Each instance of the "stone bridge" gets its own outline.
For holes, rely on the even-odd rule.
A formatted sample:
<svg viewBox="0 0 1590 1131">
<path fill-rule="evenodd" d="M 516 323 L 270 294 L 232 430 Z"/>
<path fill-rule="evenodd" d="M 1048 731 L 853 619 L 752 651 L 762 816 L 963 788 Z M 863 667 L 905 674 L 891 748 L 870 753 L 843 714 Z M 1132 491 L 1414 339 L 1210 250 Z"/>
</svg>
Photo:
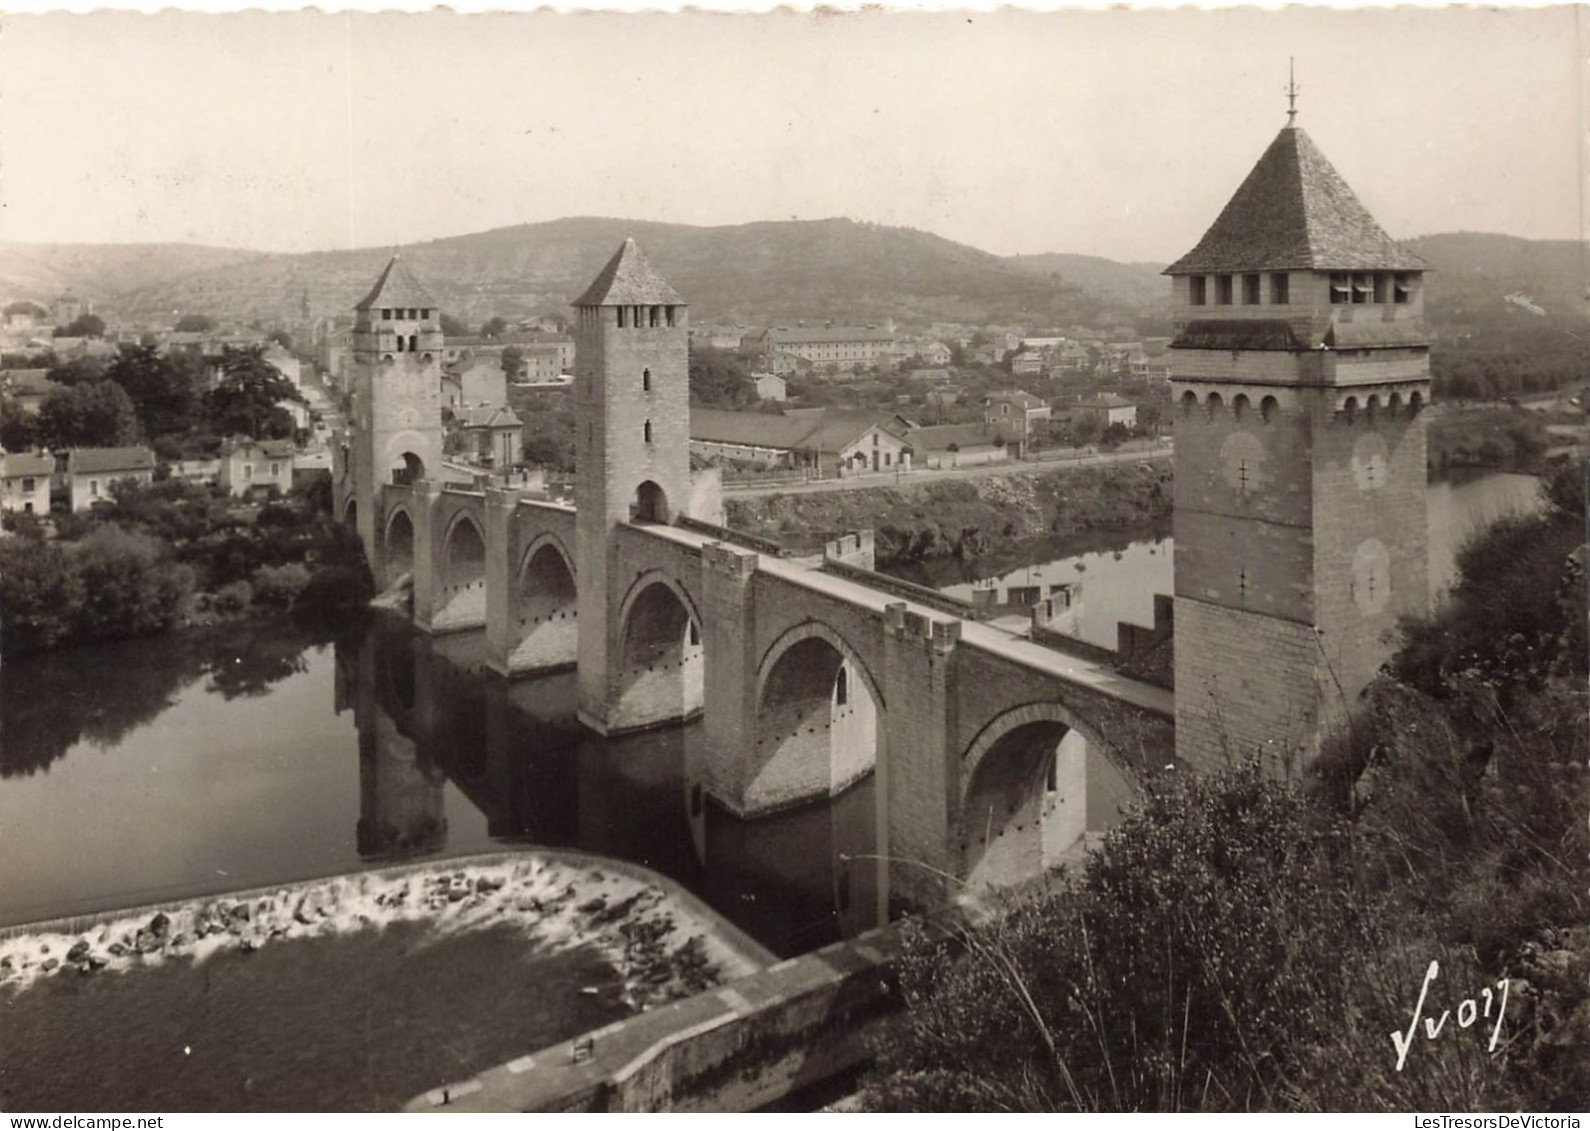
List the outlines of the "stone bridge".
<svg viewBox="0 0 1590 1131">
<path fill-rule="evenodd" d="M 880 918 L 890 903 L 936 903 L 954 882 L 1000 886 L 1033 876 L 1086 831 L 1104 825 L 1138 782 L 1173 759 L 1172 694 L 992 627 L 897 598 L 856 580 L 746 549 L 681 526 L 631 521 L 610 530 L 605 626 L 607 671 L 580 673 L 580 720 L 606 736 L 703 719 L 706 752 L 688 770 L 686 805 L 697 828 L 707 799 L 742 818 L 756 818 L 841 793 L 873 774 L 877 841 L 867 853 Z M 493 488 L 475 490 L 423 481 L 381 486 L 374 518 L 380 541 L 371 567 L 384 584 L 412 575 L 414 624 L 431 634 L 484 630 L 490 668 L 515 678 L 576 667 L 580 656 L 575 508 Z"/>
</svg>

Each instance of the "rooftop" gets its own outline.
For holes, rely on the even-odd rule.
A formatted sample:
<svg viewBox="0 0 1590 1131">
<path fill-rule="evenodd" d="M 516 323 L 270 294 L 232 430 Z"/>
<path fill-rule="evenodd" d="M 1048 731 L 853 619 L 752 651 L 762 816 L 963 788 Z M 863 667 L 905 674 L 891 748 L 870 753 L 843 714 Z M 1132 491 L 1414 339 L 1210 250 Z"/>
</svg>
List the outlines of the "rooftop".
<svg viewBox="0 0 1590 1131">
<path fill-rule="evenodd" d="M 53 473 L 55 466 L 54 458 L 48 454 L 20 452 L 22 453 L 0 453 L 0 478 L 11 478 L 27 476 L 47 476 Z"/>
<path fill-rule="evenodd" d="M 151 450 L 141 445 L 115 448 L 95 448 L 73 449 L 68 452 L 68 471 L 74 474 L 86 474 L 123 471 L 155 470 L 155 459 Z"/>
<path fill-rule="evenodd" d="M 1194 249 L 1165 270 L 1164 274 L 1228 273 L 1291 270 L 1425 270 L 1427 263 L 1392 240 L 1357 199 L 1350 188 L 1302 129 L 1289 125 L 1280 132 Z"/>
<path fill-rule="evenodd" d="M 663 276 L 651 265 L 632 238 L 628 237 L 583 294 L 572 305 L 583 307 L 610 305 L 684 305 L 684 301 Z"/>
<path fill-rule="evenodd" d="M 361 311 L 367 311 L 375 307 L 436 308 L 438 304 L 418 281 L 398 254 L 394 255 L 381 273 L 371 291 L 354 309 Z"/>
</svg>

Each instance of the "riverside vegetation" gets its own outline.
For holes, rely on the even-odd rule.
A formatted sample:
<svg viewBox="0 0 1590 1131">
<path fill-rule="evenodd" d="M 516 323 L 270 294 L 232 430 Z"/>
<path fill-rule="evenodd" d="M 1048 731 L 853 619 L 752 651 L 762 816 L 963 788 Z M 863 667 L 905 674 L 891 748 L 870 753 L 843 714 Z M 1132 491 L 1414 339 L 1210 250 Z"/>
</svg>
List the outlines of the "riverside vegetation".
<svg viewBox="0 0 1590 1131">
<path fill-rule="evenodd" d="M 321 482 L 258 506 L 246 506 L 211 489 L 176 479 L 147 485 L 121 481 L 112 485 L 110 502 L 83 513 L 54 517 L 55 537 L 47 538 L 45 525 L 33 516 L 11 516 L 16 536 L 0 540 L 0 608 L 5 608 L 4 656 L 11 658 L 70 645 L 151 635 L 179 626 L 255 614 L 317 616 L 361 606 L 370 598 L 370 580 L 357 537 L 331 518 L 329 482 Z"/>
<path fill-rule="evenodd" d="M 1139 529 L 1172 513 L 1172 468 L 1161 460 L 1153 464 L 1117 464 L 1106 467 L 1079 466 L 1034 472 L 841 491 L 726 499 L 728 525 L 799 548 L 812 549 L 840 533 L 871 527 L 875 532 L 878 569 L 944 557 L 970 558 L 1004 553 L 1043 537 L 1074 536 L 1105 530 Z"/>
<path fill-rule="evenodd" d="M 1590 909 L 1584 878 L 1590 843 L 1583 815 L 1590 810 L 1590 693 L 1587 688 L 1585 501 L 1582 467 L 1560 462 L 1546 475 L 1541 513 L 1504 520 L 1476 536 L 1459 556 L 1460 581 L 1433 616 L 1404 625 L 1402 648 L 1354 711 L 1353 720 L 1306 772 L 1279 777 L 1236 749 L 1229 769 L 1196 778 L 1170 772 L 1147 784 L 1142 804 L 1110 833 L 1072 887 L 1019 903 L 985 926 L 960 928 L 949 945 L 916 945 L 901 972 L 908 1010 L 882 1040 L 864 1099 L 876 1110 L 1584 1110 L 1590 1100 Z M 1499 1036 L 1462 1001 L 1506 978 L 1508 1001 Z M 1390 1033 L 1405 1039 L 1431 961 L 1441 963 L 1403 1064 Z"/>
</svg>

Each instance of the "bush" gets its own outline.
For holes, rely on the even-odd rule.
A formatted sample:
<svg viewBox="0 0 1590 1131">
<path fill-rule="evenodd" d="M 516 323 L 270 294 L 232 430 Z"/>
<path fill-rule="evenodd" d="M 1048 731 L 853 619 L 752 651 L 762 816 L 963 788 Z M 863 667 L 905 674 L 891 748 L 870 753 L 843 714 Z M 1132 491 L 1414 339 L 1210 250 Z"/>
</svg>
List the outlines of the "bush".
<svg viewBox="0 0 1590 1131">
<path fill-rule="evenodd" d="M 0 627 L 0 642 L 5 656 L 12 657 L 52 648 L 69 641 L 82 599 L 82 582 L 63 549 L 55 544 L 12 538 L 0 540 L 0 609 L 5 611 Z"/>
<path fill-rule="evenodd" d="M 222 613 L 235 613 L 247 608 L 252 603 L 253 591 L 251 584 L 244 580 L 237 580 L 229 583 L 217 591 L 212 598 L 212 607 Z"/>
<path fill-rule="evenodd" d="M 283 607 L 290 605 L 307 586 L 311 576 L 308 568 L 300 563 L 292 562 L 277 566 L 261 566 L 254 575 L 252 585 L 254 602 Z"/>
<path fill-rule="evenodd" d="M 71 548 L 74 567 L 83 582 L 83 600 L 77 616 L 74 636 L 78 641 L 107 640 L 144 635 L 163 630 L 176 620 L 193 588 L 193 575 L 186 567 L 165 560 L 159 542 L 145 534 L 107 525 L 96 528 L 81 542 Z"/>
</svg>

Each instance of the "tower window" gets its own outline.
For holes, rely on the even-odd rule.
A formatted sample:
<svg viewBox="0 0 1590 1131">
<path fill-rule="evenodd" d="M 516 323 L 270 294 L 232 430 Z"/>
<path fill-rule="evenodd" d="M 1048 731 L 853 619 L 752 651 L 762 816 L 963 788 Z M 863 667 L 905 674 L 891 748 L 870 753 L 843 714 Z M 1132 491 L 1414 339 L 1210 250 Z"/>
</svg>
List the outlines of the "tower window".
<svg viewBox="0 0 1590 1131">
<path fill-rule="evenodd" d="M 392 320 L 392 308 L 383 308 L 382 311 L 381 316 L 383 320 Z"/>
<path fill-rule="evenodd" d="M 1412 276 L 1408 273 L 1400 272 L 1393 275 L 1393 301 L 1397 304 L 1406 304 L 1411 301 L 1412 281 Z"/>
<path fill-rule="evenodd" d="M 1375 304 L 1382 304 L 1386 302 L 1387 276 L 1383 273 L 1375 273 L 1372 277 L 1372 299 Z"/>
<path fill-rule="evenodd" d="M 1365 273 L 1355 273 L 1352 277 L 1352 303 L 1357 304 L 1365 304 L 1370 301 L 1372 294 L 1372 275 Z"/>
<path fill-rule="evenodd" d="M 676 323 L 676 311 L 674 306 L 669 305 L 665 307 L 666 326 L 670 327 L 674 327 Z"/>
<path fill-rule="evenodd" d="M 651 420 L 646 420 L 643 427 L 644 441 L 648 445 L 653 442 L 653 433 Z"/>
<path fill-rule="evenodd" d="M 643 384 L 643 391 L 650 392 L 652 388 L 651 371 L 647 368 L 643 370 L 642 378 Z"/>
<path fill-rule="evenodd" d="M 650 306 L 649 313 L 649 326 L 656 329 L 661 323 L 661 306 Z"/>
<path fill-rule="evenodd" d="M 414 352 L 417 351 L 417 335 L 410 335 L 408 340 L 409 344 L 408 347 L 410 352 Z"/>
<path fill-rule="evenodd" d="M 1207 305 L 1207 280 L 1203 275 L 1189 277 L 1189 301 L 1191 305 Z"/>
<path fill-rule="evenodd" d="M 836 698 L 836 705 L 842 706 L 848 703 L 848 674 L 846 668 L 841 664 L 837 675 L 835 692 Z"/>
<path fill-rule="evenodd" d="M 1350 276 L 1345 273 L 1332 273 L 1330 277 L 1330 301 L 1332 305 L 1346 304 L 1350 302 Z"/>
<path fill-rule="evenodd" d="M 1216 289 L 1216 305 L 1233 305 L 1233 280 L 1231 275 L 1220 275 L 1215 277 Z"/>
<path fill-rule="evenodd" d="M 627 308 L 620 305 L 617 309 L 617 328 L 626 328 L 626 322 Z"/>
<path fill-rule="evenodd" d="M 1257 274 L 1244 274 L 1243 279 L 1243 305 L 1258 305 L 1262 302 L 1261 291 L 1261 276 Z"/>
<path fill-rule="evenodd" d="M 405 344 L 405 340 L 402 335 L 398 335 L 396 339 L 396 352 L 404 352 Z"/>
<path fill-rule="evenodd" d="M 1271 300 L 1273 304 L 1282 305 L 1289 305 L 1289 274 L 1282 272 L 1271 274 Z"/>
</svg>

